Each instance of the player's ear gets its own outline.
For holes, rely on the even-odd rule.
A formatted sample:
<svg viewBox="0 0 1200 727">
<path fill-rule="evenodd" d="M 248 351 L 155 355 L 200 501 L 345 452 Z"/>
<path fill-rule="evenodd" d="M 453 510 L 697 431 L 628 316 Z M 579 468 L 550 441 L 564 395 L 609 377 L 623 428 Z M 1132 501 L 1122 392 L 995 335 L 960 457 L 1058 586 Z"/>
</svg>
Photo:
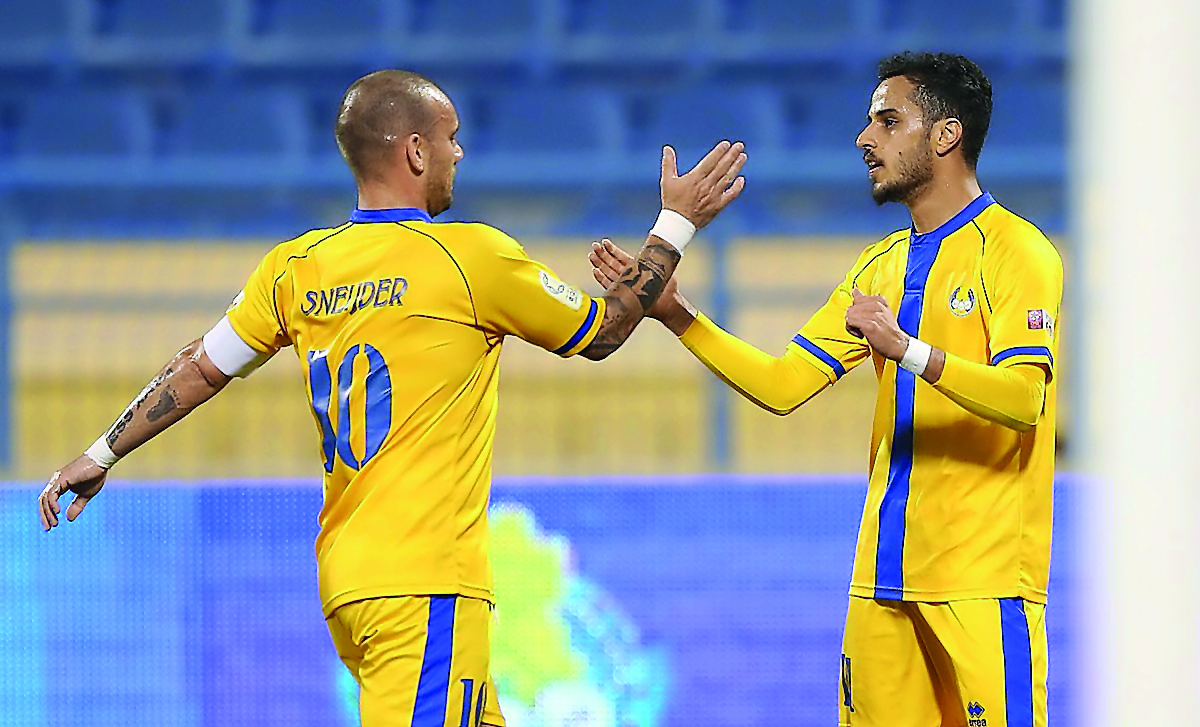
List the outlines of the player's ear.
<svg viewBox="0 0 1200 727">
<path fill-rule="evenodd" d="M 963 133 L 963 126 L 960 120 L 954 117 L 950 117 L 935 123 L 931 136 L 934 142 L 934 150 L 940 158 L 950 153 L 961 144 Z"/>
<path fill-rule="evenodd" d="M 419 134 L 413 133 L 406 138 L 404 147 L 405 157 L 410 168 L 414 174 L 419 175 L 424 172 L 427 161 L 425 157 L 425 151 L 422 147 L 422 140 Z"/>
</svg>

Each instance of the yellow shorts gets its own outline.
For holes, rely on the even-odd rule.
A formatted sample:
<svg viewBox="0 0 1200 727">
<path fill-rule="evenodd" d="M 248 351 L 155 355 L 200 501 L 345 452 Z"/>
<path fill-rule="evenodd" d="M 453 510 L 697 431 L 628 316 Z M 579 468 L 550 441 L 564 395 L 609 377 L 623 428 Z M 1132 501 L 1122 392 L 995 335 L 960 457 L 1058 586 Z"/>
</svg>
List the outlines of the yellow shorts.
<svg viewBox="0 0 1200 727">
<path fill-rule="evenodd" d="M 1044 605 L 1016 599 L 983 599 L 936 603 L 888 601 L 851 597 L 843 641 L 839 723 L 844 727 L 1046 727 L 1046 685 L 1048 664 Z"/>
<path fill-rule="evenodd" d="M 504 727 L 505 723 L 498 706 L 490 673 L 491 605 L 483 600 L 457 596 L 407 596 L 370 599 L 346 604 L 336 609 L 327 622 L 337 652 L 360 686 L 360 711 L 362 727 L 477 727 L 481 724 Z"/>
</svg>

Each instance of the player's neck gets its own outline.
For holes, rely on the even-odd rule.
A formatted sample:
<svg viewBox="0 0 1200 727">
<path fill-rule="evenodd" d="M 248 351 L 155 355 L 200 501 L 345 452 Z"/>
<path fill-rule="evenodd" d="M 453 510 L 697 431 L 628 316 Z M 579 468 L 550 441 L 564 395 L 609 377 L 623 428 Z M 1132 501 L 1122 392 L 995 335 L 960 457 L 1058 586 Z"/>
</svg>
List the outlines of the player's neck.
<svg viewBox="0 0 1200 727">
<path fill-rule="evenodd" d="M 357 208 L 366 210 L 389 209 L 426 209 L 426 201 L 424 196 L 420 191 L 401 189 L 379 185 L 364 185 L 359 187 L 358 191 Z"/>
<path fill-rule="evenodd" d="M 966 175 L 952 180 L 935 180 L 914 199 L 906 204 L 910 212 L 915 230 L 919 234 L 929 233 L 946 223 L 982 194 L 982 189 L 974 175 Z"/>
</svg>

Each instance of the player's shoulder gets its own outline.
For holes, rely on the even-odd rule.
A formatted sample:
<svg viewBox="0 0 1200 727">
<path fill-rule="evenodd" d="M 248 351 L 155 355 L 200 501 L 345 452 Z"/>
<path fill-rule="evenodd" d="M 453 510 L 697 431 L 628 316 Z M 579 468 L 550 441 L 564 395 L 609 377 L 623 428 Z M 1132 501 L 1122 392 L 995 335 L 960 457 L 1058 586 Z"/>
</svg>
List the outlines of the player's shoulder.
<svg viewBox="0 0 1200 727">
<path fill-rule="evenodd" d="M 1061 258 L 1053 243 L 1045 233 L 1032 222 L 999 204 L 993 204 L 977 217 L 977 222 L 984 236 L 985 248 L 1006 255 L 1017 255 L 1023 257 L 1033 257 L 1057 264 L 1061 266 Z"/>
<path fill-rule="evenodd" d="M 899 244 L 908 238 L 910 231 L 907 227 L 890 233 L 880 240 L 867 246 L 860 254 L 855 266 L 856 270 L 864 268 L 873 262 L 890 254 L 897 253 L 901 248 Z"/>
<path fill-rule="evenodd" d="M 500 256 L 525 256 L 525 251 L 518 241 L 498 228 L 481 222 L 448 222 L 428 224 L 429 234 L 437 239 L 455 259 L 461 262 L 481 262 Z"/>
<path fill-rule="evenodd" d="M 310 229 L 293 238 L 278 243 L 264 256 L 264 260 L 277 267 L 282 267 L 290 260 L 305 257 L 321 244 L 347 232 L 353 228 L 353 224 L 346 223 L 334 227 Z"/>
</svg>

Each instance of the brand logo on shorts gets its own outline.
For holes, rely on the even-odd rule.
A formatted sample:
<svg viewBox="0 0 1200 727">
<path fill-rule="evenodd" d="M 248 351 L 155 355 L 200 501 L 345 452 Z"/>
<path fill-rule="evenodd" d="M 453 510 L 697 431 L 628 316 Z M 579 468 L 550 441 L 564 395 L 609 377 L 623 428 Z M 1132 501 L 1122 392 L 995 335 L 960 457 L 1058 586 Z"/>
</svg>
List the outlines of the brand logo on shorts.
<svg viewBox="0 0 1200 727">
<path fill-rule="evenodd" d="M 985 711 L 984 707 L 978 702 L 971 702 L 967 704 L 968 722 L 968 727 L 986 727 L 987 723 L 986 719 L 982 717 Z"/>
<path fill-rule="evenodd" d="M 949 307 L 952 313 L 958 317 L 965 317 L 971 313 L 975 307 L 976 299 L 972 289 L 968 287 L 964 292 L 961 286 L 953 291 L 949 299 Z"/>
</svg>

